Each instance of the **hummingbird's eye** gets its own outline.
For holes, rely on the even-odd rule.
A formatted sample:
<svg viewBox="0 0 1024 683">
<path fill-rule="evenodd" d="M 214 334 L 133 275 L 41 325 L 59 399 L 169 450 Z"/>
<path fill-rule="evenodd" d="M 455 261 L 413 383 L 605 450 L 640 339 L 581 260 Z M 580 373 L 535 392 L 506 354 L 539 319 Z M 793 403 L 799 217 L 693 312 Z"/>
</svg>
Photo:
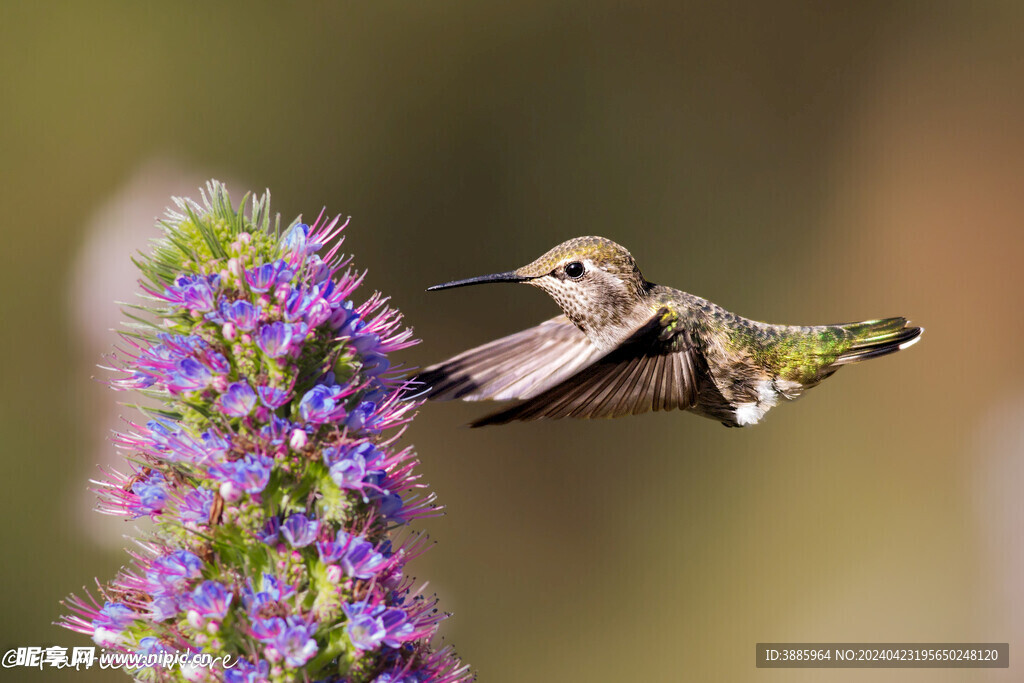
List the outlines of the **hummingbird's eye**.
<svg viewBox="0 0 1024 683">
<path fill-rule="evenodd" d="M 585 271 L 583 264 L 579 262 L 570 262 L 564 267 L 565 274 L 570 278 L 576 280 L 582 277 Z"/>
</svg>

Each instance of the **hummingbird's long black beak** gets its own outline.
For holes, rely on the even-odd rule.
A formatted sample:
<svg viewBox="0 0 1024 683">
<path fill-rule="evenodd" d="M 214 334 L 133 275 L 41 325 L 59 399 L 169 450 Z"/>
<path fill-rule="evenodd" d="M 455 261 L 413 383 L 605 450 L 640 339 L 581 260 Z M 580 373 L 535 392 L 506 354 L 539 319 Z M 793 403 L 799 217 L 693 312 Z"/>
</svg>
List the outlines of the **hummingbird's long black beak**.
<svg viewBox="0 0 1024 683">
<path fill-rule="evenodd" d="M 493 282 L 523 282 L 534 278 L 519 275 L 515 270 L 507 272 L 475 277 L 471 278 L 453 281 L 432 286 L 427 288 L 427 291 L 432 291 Z"/>
</svg>

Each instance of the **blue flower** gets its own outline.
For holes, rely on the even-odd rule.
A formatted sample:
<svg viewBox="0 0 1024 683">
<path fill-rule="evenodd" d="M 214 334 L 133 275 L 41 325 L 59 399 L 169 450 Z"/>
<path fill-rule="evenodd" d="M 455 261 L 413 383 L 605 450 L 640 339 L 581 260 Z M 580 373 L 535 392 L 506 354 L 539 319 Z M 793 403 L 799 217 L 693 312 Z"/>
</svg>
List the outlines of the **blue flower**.
<svg viewBox="0 0 1024 683">
<path fill-rule="evenodd" d="M 162 473 L 155 471 L 145 480 L 139 481 L 132 485 L 132 492 L 139 497 L 139 514 L 152 514 L 163 510 L 167 498 L 167 494 L 164 488 L 165 479 Z"/>
<path fill-rule="evenodd" d="M 372 334 L 355 334 L 349 341 L 350 347 L 361 355 L 370 352 L 376 351 L 379 346 L 381 341 L 379 335 Z"/>
<path fill-rule="evenodd" d="M 293 324 L 278 321 L 262 326 L 259 331 L 256 342 L 260 349 L 268 356 L 272 358 L 277 358 L 284 355 L 290 351 L 294 332 Z"/>
<path fill-rule="evenodd" d="M 194 358 L 188 357 L 177 362 L 168 382 L 168 386 L 171 390 L 179 392 L 205 389 L 212 380 L 212 374 L 209 369 Z"/>
<path fill-rule="evenodd" d="M 306 262 L 306 267 L 309 274 L 310 281 L 315 284 L 320 284 L 329 278 L 331 274 L 331 269 L 317 254 L 311 254 Z"/>
<path fill-rule="evenodd" d="M 278 260 L 272 263 L 265 264 L 246 271 L 245 278 L 249 286 L 254 292 L 262 293 L 272 289 L 278 285 L 288 282 L 292 276 L 292 272 L 288 269 L 286 261 Z"/>
<path fill-rule="evenodd" d="M 340 488 L 361 491 L 369 484 L 371 488 L 375 486 L 374 477 L 383 473 L 375 469 L 378 465 L 383 456 L 370 442 L 363 442 L 354 447 L 345 448 L 328 447 L 323 450 L 323 459 L 332 479 Z"/>
<path fill-rule="evenodd" d="M 346 626 L 346 631 L 353 645 L 360 650 L 374 650 L 378 648 L 387 634 L 386 629 L 381 618 L 369 613 L 357 612 L 349 615 L 349 620 Z"/>
<path fill-rule="evenodd" d="M 371 352 L 364 354 L 362 365 L 362 372 L 369 377 L 378 377 L 390 368 L 390 363 L 385 356 Z"/>
<path fill-rule="evenodd" d="M 177 598 L 173 596 L 156 593 L 149 605 L 149 618 L 154 622 L 161 622 L 174 617 L 178 616 L 180 611 Z"/>
<path fill-rule="evenodd" d="M 139 654 L 144 656 L 162 653 L 172 651 L 168 647 L 161 642 L 157 637 L 149 636 L 139 640 L 139 644 L 135 651 Z"/>
<path fill-rule="evenodd" d="M 208 488 L 196 488 L 183 496 L 178 512 L 180 518 L 185 522 L 190 522 L 196 524 L 208 524 L 215 493 Z"/>
<path fill-rule="evenodd" d="M 247 301 L 239 299 L 233 302 L 229 302 L 225 301 L 220 304 L 219 311 L 218 322 L 228 322 L 232 323 L 239 329 L 245 331 L 250 331 L 254 329 L 261 315 L 261 309 Z"/>
<path fill-rule="evenodd" d="M 317 543 L 318 552 L 322 560 L 328 564 L 339 564 L 348 576 L 361 579 L 369 579 L 376 575 L 388 565 L 389 558 L 377 550 L 374 545 L 361 536 L 354 536 L 340 529 L 334 541 L 321 541 Z"/>
<path fill-rule="evenodd" d="M 231 482 L 243 491 L 250 494 L 254 494 L 262 492 L 269 482 L 272 463 L 266 459 L 255 455 L 248 455 L 241 459 L 216 465 L 210 469 L 218 481 L 225 483 Z"/>
<path fill-rule="evenodd" d="M 198 275 L 196 276 L 181 276 L 176 279 L 174 284 L 166 289 L 162 298 L 173 304 L 185 307 L 196 312 L 205 312 L 213 309 L 215 298 L 215 290 L 219 288 L 220 280 L 219 276 L 213 275 L 208 278 L 204 276 Z"/>
<path fill-rule="evenodd" d="M 280 528 L 280 520 L 275 516 L 267 519 L 263 527 L 257 534 L 257 538 L 263 543 L 267 545 L 275 545 L 279 542 Z"/>
<path fill-rule="evenodd" d="M 310 291 L 295 290 L 290 293 L 284 306 L 283 313 L 286 320 L 294 322 L 303 321 L 311 329 L 318 327 L 332 316 L 332 310 L 330 304 L 322 297 L 319 291 L 319 287 L 313 287 Z"/>
<path fill-rule="evenodd" d="M 201 574 L 202 562 L 199 557 L 186 550 L 177 550 L 168 555 L 153 560 L 147 573 L 147 580 L 156 586 L 158 592 L 173 594 L 180 592 L 191 579 L 198 578 Z"/>
<path fill-rule="evenodd" d="M 258 664 L 254 664 L 245 659 L 239 659 L 235 665 L 229 669 L 225 669 L 223 673 L 225 683 L 263 683 L 270 679 L 270 664 L 265 660 L 260 660 Z"/>
<path fill-rule="evenodd" d="M 391 492 L 384 492 L 380 504 L 380 514 L 390 521 L 400 523 L 404 523 L 408 521 L 404 515 L 404 502 L 402 498 L 399 494 Z"/>
<path fill-rule="evenodd" d="M 328 322 L 331 327 L 339 332 L 339 336 L 346 336 L 341 332 L 346 329 L 351 321 L 358 320 L 358 314 L 354 312 L 354 304 L 351 300 L 343 302 L 335 308 Z"/>
<path fill-rule="evenodd" d="M 292 393 L 290 390 L 269 386 L 258 386 L 256 390 L 261 402 L 267 407 L 271 409 L 279 408 L 291 399 Z"/>
<path fill-rule="evenodd" d="M 346 630 L 354 646 L 361 650 L 374 650 L 382 644 L 392 648 L 399 648 L 414 632 L 413 624 L 409 622 L 407 612 L 397 608 L 389 608 L 384 605 L 371 606 L 365 601 L 343 604 L 342 608 L 349 620 L 346 626 Z"/>
<path fill-rule="evenodd" d="M 250 630 L 252 636 L 261 641 L 268 642 L 277 638 L 286 628 L 286 624 L 284 619 L 279 617 L 272 617 L 270 618 L 254 619 Z"/>
<path fill-rule="evenodd" d="M 257 402 L 257 396 L 247 382 L 242 381 L 230 384 L 225 392 L 220 398 L 220 405 L 223 412 L 232 417 L 244 417 L 250 414 Z"/>
<path fill-rule="evenodd" d="M 341 392 L 339 387 L 319 384 L 307 392 L 300 401 L 299 410 L 303 420 L 319 424 L 336 420 L 345 410 L 337 405 Z"/>
<path fill-rule="evenodd" d="M 295 617 L 289 617 L 286 622 L 286 626 L 270 643 L 285 659 L 286 667 L 291 668 L 296 668 L 306 663 L 318 652 L 318 646 L 313 637 L 316 631 L 316 624 L 307 624 Z"/>
<path fill-rule="evenodd" d="M 315 540 L 319 524 L 316 519 L 308 519 L 305 514 L 298 513 L 290 516 L 281 526 L 281 534 L 290 545 L 296 548 L 303 547 L 311 543 Z"/>
<path fill-rule="evenodd" d="M 282 235 L 280 243 L 282 247 L 285 251 L 302 255 L 306 254 L 307 243 L 309 231 L 309 226 L 303 223 L 299 223 L 292 226 Z"/>
<path fill-rule="evenodd" d="M 331 479 L 341 488 L 346 489 L 361 490 L 364 479 L 366 475 L 366 466 L 365 461 L 361 455 L 355 453 L 354 457 L 342 459 L 330 467 L 329 472 Z"/>
<path fill-rule="evenodd" d="M 96 625 L 114 631 L 120 632 L 126 629 L 138 616 L 134 611 L 125 605 L 120 603 L 114 603 L 108 601 L 100 611 L 98 617 L 92 621 Z"/>
<path fill-rule="evenodd" d="M 188 599 L 189 608 L 196 612 L 199 617 L 204 620 L 212 619 L 221 620 L 226 616 L 227 611 L 234 596 L 221 583 L 208 579 L 194 589 Z"/>
<path fill-rule="evenodd" d="M 257 616 L 264 607 L 274 604 L 294 594 L 295 590 L 293 586 L 281 585 L 273 575 L 264 572 L 262 576 L 260 591 L 256 591 L 252 586 L 251 578 L 243 589 L 242 600 L 247 612 L 252 616 Z"/>
<path fill-rule="evenodd" d="M 214 306 L 214 293 L 212 288 L 206 281 L 198 281 L 184 287 L 181 292 L 184 305 L 188 308 L 200 312 L 204 312 L 212 310 Z"/>
<path fill-rule="evenodd" d="M 376 418 L 377 405 L 373 402 L 369 401 L 362 401 L 349 415 L 346 420 L 346 425 L 353 431 L 366 429 L 372 430 L 378 421 Z"/>
</svg>

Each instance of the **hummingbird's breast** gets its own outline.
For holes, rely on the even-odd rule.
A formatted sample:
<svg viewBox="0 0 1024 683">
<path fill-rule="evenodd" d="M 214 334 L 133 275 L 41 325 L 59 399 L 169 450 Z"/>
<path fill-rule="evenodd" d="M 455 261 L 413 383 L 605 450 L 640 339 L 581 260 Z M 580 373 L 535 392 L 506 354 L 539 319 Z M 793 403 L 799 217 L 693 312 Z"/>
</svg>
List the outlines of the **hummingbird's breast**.
<svg viewBox="0 0 1024 683">
<path fill-rule="evenodd" d="M 603 351 L 608 351 L 616 347 L 636 329 L 650 319 L 656 309 L 652 309 L 650 303 L 638 298 L 625 296 L 620 290 L 598 287 L 576 287 L 561 285 L 557 280 L 554 285 L 544 287 L 570 321 L 574 323 L 587 337 L 592 344 Z"/>
</svg>

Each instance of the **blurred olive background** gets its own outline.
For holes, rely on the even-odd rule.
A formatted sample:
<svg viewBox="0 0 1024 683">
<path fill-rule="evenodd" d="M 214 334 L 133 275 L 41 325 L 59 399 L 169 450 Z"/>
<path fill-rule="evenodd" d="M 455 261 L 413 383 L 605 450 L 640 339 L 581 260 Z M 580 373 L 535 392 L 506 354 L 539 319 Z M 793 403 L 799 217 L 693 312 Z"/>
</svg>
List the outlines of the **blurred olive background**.
<svg viewBox="0 0 1024 683">
<path fill-rule="evenodd" d="M 1021 339 L 1024 332 L 1024 4 L 1013 2 L 705 3 L 550 1 L 513 3 L 3 3 L 0 9 L 0 203 L 3 213 L 2 321 L 0 646 L 89 643 L 54 626 L 62 596 L 117 570 L 130 524 L 100 520 L 85 489 L 99 462 L 116 460 L 104 434 L 125 409 L 92 377 L 115 340 L 116 300 L 132 297 L 131 249 L 143 244 L 171 194 L 192 194 L 208 176 L 227 180 L 235 196 L 269 187 L 284 217 L 327 210 L 353 216 L 345 247 L 369 273 L 368 284 L 390 294 L 424 342 L 400 359 L 420 366 L 552 316 L 557 309 L 541 292 L 497 286 L 426 294 L 428 284 L 517 267 L 572 235 L 602 234 L 629 247 L 649 279 L 686 289 L 755 319 L 806 324 L 906 314 L 928 331 L 912 351 L 848 369 L 753 429 L 736 430 L 687 414 L 656 414 L 615 421 L 534 423 L 479 430 L 461 428 L 490 405 L 428 404 L 407 434 L 448 514 L 423 524 L 438 543 L 414 568 L 454 614 L 443 633 L 485 681 L 1012 681 L 1021 670 L 765 671 L 753 667 L 757 641 L 1010 641 L 1012 663 L 1024 656 L 1024 396 Z M 4 679 L 121 680 L 121 675 L 10 671 Z"/>
</svg>

